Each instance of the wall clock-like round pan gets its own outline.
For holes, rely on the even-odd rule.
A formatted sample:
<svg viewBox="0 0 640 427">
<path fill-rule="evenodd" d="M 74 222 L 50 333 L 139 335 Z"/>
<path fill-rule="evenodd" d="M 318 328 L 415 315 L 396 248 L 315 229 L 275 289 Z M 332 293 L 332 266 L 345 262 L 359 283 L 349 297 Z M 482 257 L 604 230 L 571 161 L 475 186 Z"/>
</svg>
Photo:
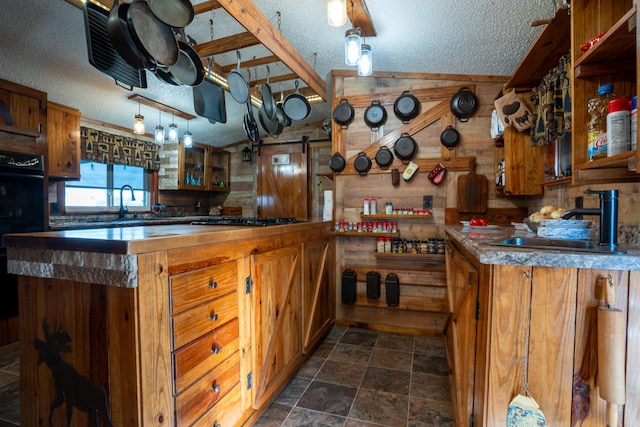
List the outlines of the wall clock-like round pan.
<svg viewBox="0 0 640 427">
<path fill-rule="evenodd" d="M 413 138 L 407 133 L 402 133 L 400 138 L 398 138 L 394 144 L 394 152 L 396 156 L 403 161 L 408 161 L 412 159 L 415 155 L 417 151 L 417 144 Z"/>
<path fill-rule="evenodd" d="M 163 22 L 172 27 L 178 28 L 185 27 L 193 21 L 195 14 L 195 12 L 190 0 L 147 0 L 150 8 L 154 15 Z"/>
<path fill-rule="evenodd" d="M 394 157 L 392 153 L 387 146 L 381 146 L 375 156 L 375 160 L 378 165 L 381 169 L 386 169 L 393 163 Z"/>
<path fill-rule="evenodd" d="M 399 119 L 404 123 L 408 123 L 412 121 L 418 115 L 420 111 L 420 103 L 418 99 L 412 94 L 408 91 L 404 91 L 396 100 L 394 103 L 394 113 L 398 119 Z"/>
<path fill-rule="evenodd" d="M 332 171 L 336 173 L 338 173 L 342 171 L 346 166 L 346 162 L 343 156 L 339 153 L 334 153 L 334 154 L 329 160 L 329 166 Z"/>
<path fill-rule="evenodd" d="M 453 96 L 450 102 L 450 108 L 453 114 L 462 122 L 466 122 L 476 111 L 478 107 L 478 101 L 474 93 L 468 88 L 462 88 Z"/>
<path fill-rule="evenodd" d="M 241 52 L 237 51 L 237 66 L 236 70 L 232 70 L 227 76 L 229 91 L 231 95 L 235 101 L 242 104 L 247 102 L 249 99 L 249 86 L 247 82 L 240 72 L 240 66 L 241 60 L 240 53 Z"/>
</svg>

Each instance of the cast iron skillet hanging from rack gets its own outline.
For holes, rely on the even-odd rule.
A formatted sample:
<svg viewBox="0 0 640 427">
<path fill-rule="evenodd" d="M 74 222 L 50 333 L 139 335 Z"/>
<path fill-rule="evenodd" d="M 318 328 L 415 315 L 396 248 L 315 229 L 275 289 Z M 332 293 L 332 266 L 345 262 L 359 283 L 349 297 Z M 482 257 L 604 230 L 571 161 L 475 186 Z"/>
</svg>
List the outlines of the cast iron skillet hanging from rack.
<svg viewBox="0 0 640 427">
<path fill-rule="evenodd" d="M 417 144 L 415 140 L 411 137 L 409 133 L 402 133 L 400 138 L 398 138 L 394 144 L 394 152 L 397 157 L 404 162 L 410 161 L 415 155 L 417 150 Z"/>
<path fill-rule="evenodd" d="M 267 73 L 266 82 L 261 85 L 261 91 L 262 105 L 264 108 L 264 112 L 267 118 L 271 121 L 276 120 L 276 108 L 275 101 L 272 94 L 271 88 L 269 84 L 270 72 L 269 66 L 267 64 Z"/>
<path fill-rule="evenodd" d="M 344 158 L 340 153 L 337 152 L 333 154 L 329 160 L 329 166 L 332 171 L 336 173 L 343 171 L 346 165 L 346 162 Z"/>
<path fill-rule="evenodd" d="M 249 85 L 240 72 L 240 68 L 241 58 L 239 50 L 237 50 L 237 69 L 230 71 L 227 77 L 229 91 L 231 95 L 235 101 L 242 104 L 247 102 L 250 98 Z"/>
<path fill-rule="evenodd" d="M 300 93 L 298 79 L 295 82 L 295 92 L 288 95 L 284 101 L 283 108 L 286 115 L 293 120 L 303 120 L 309 117 L 311 110 L 311 106 L 308 100 Z"/>
<path fill-rule="evenodd" d="M 341 99 L 334 109 L 333 114 L 333 118 L 335 122 L 339 124 L 341 129 L 347 129 L 349 125 L 353 122 L 355 116 L 355 112 L 353 106 L 345 99 Z"/>
<path fill-rule="evenodd" d="M 358 172 L 362 176 L 366 175 L 371 168 L 372 164 L 371 160 L 365 152 L 360 152 L 356 157 L 354 161 L 354 167 Z"/>
<path fill-rule="evenodd" d="M 450 108 L 453 114 L 462 122 L 466 122 L 476 111 L 478 107 L 478 101 L 474 93 L 468 88 L 461 88 L 452 98 L 450 102 Z"/>
<path fill-rule="evenodd" d="M 394 157 L 392 153 L 387 146 L 381 146 L 375 156 L 375 160 L 378 165 L 381 169 L 386 169 L 393 163 Z"/>
<path fill-rule="evenodd" d="M 190 0 L 147 0 L 149 7 L 155 16 L 163 22 L 172 27 L 177 28 L 184 28 L 194 20 L 195 12 Z"/>
</svg>

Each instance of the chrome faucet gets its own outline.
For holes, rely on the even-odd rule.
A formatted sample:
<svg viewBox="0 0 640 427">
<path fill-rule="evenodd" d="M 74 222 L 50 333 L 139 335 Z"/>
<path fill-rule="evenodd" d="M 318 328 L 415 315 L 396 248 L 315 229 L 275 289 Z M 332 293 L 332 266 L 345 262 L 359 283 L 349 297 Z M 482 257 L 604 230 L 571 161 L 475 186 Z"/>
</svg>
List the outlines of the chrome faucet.
<svg viewBox="0 0 640 427">
<path fill-rule="evenodd" d="M 135 196 L 134 191 L 131 185 L 125 184 L 127 185 L 123 185 L 120 189 L 120 205 L 118 217 L 120 219 L 124 219 L 125 215 L 125 214 L 128 211 L 124 208 L 123 203 L 123 190 L 127 188 L 131 189 L 131 200 L 135 202 Z"/>
<path fill-rule="evenodd" d="M 600 201 L 600 207 L 596 209 L 580 208 L 573 209 L 566 212 L 560 217 L 563 219 L 569 219 L 577 215 L 592 215 L 599 216 L 599 246 L 607 246 L 612 250 L 617 247 L 618 205 L 618 190 L 605 190 L 599 191 L 586 189 L 583 193 L 588 194 L 598 194 Z"/>
</svg>

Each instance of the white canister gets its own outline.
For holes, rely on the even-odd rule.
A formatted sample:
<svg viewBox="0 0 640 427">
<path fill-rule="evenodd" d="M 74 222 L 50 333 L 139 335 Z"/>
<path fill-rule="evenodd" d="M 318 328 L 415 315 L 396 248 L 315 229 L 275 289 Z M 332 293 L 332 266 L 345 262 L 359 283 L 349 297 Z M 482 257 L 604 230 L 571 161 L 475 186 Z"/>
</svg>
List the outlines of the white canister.
<svg viewBox="0 0 640 427">
<path fill-rule="evenodd" d="M 630 101 L 626 98 L 616 98 L 608 103 L 608 112 L 606 121 L 607 131 L 607 156 L 612 156 L 629 151 L 631 148 L 630 136 L 631 132 L 630 117 Z"/>
<path fill-rule="evenodd" d="M 375 198 L 371 198 L 370 201 L 370 211 L 371 215 L 376 215 L 377 213 L 377 201 Z"/>
<path fill-rule="evenodd" d="M 364 199 L 363 210 L 363 214 L 365 215 L 369 215 L 370 213 L 370 206 L 369 199 L 367 198 Z"/>
</svg>

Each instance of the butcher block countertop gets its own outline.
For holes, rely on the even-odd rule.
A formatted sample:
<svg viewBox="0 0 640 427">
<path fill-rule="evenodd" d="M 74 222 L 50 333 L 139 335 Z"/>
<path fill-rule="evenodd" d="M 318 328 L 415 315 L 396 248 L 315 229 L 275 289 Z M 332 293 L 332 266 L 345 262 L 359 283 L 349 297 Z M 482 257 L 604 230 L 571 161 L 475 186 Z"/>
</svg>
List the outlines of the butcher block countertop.
<svg viewBox="0 0 640 427">
<path fill-rule="evenodd" d="M 615 254 L 591 253 L 569 249 L 557 250 L 521 248 L 498 246 L 493 244 L 511 237 L 526 237 L 535 236 L 534 234 L 515 230 L 511 227 L 503 226 L 486 228 L 480 227 L 447 226 L 445 229 L 450 239 L 455 240 L 479 260 L 483 264 L 517 265 L 532 266 L 581 268 L 592 269 L 640 270 L 640 249 L 627 249 L 627 253 L 623 255 Z"/>
<path fill-rule="evenodd" d="M 272 236 L 272 239 L 280 239 L 285 233 L 312 233 L 324 229 L 328 232 L 331 224 L 327 222 L 313 221 L 282 225 L 256 226 L 195 225 L 183 224 L 65 230 L 3 235 L 3 242 L 7 249 L 9 272 L 17 275 L 65 279 L 130 288 L 137 286 L 137 256 L 146 253 L 243 240 L 244 241 Z"/>
</svg>

